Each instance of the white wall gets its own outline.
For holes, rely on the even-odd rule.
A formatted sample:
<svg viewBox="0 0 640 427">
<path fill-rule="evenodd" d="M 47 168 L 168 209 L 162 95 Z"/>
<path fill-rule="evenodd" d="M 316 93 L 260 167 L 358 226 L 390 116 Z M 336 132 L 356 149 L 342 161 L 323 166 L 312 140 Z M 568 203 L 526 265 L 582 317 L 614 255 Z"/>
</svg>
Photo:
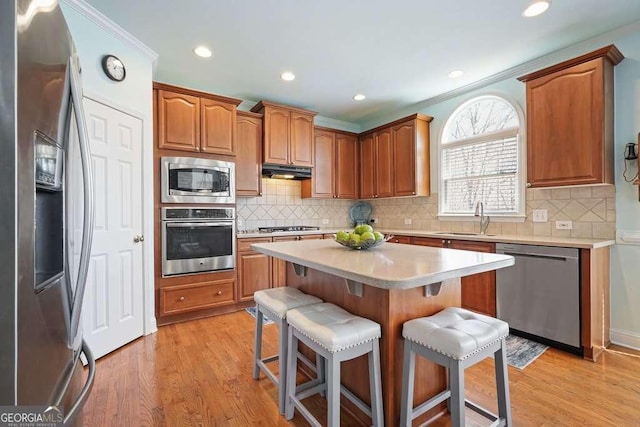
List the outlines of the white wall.
<svg viewBox="0 0 640 427">
<path fill-rule="evenodd" d="M 157 55 L 117 27 L 107 21 L 92 8 L 80 0 L 62 0 L 61 7 L 80 57 L 84 96 L 118 109 L 141 119 L 143 123 L 143 184 L 145 189 L 153 189 L 152 157 L 153 149 L 153 125 L 152 92 L 153 64 Z M 144 273 L 145 291 L 145 334 L 157 331 L 155 317 L 153 275 L 153 191 L 143 191 L 143 232 L 148 243 L 144 248 L 145 269 Z M 123 61 L 126 67 L 126 79 L 119 83 L 109 80 L 104 74 L 101 67 L 101 57 L 106 54 L 113 54 Z"/>
</svg>

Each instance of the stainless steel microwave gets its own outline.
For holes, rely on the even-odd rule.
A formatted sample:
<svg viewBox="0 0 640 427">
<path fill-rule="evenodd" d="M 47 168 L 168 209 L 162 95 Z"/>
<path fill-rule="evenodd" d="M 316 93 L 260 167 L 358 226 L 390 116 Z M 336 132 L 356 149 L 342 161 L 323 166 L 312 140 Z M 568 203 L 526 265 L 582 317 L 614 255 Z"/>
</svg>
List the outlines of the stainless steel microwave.
<svg viewBox="0 0 640 427">
<path fill-rule="evenodd" d="M 231 162 L 209 159 L 189 157 L 161 157 L 161 203 L 208 203 L 235 204 L 235 164 Z"/>
</svg>

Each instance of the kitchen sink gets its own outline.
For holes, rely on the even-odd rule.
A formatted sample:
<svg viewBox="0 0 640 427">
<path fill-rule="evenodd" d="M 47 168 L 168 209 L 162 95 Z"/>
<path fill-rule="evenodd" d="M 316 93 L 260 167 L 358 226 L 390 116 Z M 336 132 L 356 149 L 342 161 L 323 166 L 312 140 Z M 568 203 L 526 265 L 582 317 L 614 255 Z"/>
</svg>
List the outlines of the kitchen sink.
<svg viewBox="0 0 640 427">
<path fill-rule="evenodd" d="M 446 231 L 443 231 L 439 232 L 435 232 L 432 234 L 447 235 L 451 235 L 470 236 L 495 236 L 495 234 L 482 234 L 478 232 L 458 232 Z"/>
</svg>

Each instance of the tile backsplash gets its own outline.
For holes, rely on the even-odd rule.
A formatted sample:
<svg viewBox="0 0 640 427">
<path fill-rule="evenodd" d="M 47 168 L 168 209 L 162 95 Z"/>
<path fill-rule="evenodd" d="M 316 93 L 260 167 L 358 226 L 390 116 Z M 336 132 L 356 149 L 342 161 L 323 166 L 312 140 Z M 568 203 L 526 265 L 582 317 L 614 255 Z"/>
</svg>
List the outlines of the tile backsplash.
<svg viewBox="0 0 640 427">
<path fill-rule="evenodd" d="M 522 222 L 490 222 L 488 233 L 499 234 L 611 239 L 615 238 L 615 187 L 611 185 L 589 187 L 577 187 L 553 189 L 526 189 L 526 220 Z M 304 225 L 328 228 L 350 228 L 349 210 L 355 200 L 317 199 L 301 199 L 300 181 L 278 180 L 263 178 L 262 185 L 263 193 L 261 197 L 237 198 L 238 231 L 251 230 L 266 226 Z M 372 216 L 380 220 L 376 228 L 443 231 L 479 231 L 478 221 L 440 221 L 437 217 L 437 206 L 438 198 L 436 194 L 429 197 L 395 198 L 367 200 L 373 207 Z M 533 209 L 547 209 L 549 222 L 540 223 L 531 221 Z M 572 230 L 559 230 L 555 228 L 555 221 L 572 221 Z"/>
<path fill-rule="evenodd" d="M 324 228 L 348 228 L 350 224 L 348 211 L 354 200 L 322 199 L 301 199 L 301 181 L 262 178 L 262 197 L 241 197 L 237 198 L 238 231 L 255 230 L 260 227 L 273 226 L 292 226 L 296 225 L 317 226 Z"/>
</svg>

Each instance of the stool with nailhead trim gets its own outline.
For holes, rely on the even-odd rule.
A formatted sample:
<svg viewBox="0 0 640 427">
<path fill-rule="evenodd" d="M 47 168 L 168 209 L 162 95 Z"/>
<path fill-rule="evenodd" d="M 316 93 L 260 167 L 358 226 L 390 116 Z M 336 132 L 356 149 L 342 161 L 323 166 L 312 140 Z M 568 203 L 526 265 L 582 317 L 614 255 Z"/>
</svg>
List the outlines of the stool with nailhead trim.
<svg viewBox="0 0 640 427">
<path fill-rule="evenodd" d="M 384 426 L 380 364 L 379 341 L 381 329 L 379 324 L 371 320 L 356 316 L 331 303 L 322 303 L 291 310 L 286 314 L 289 325 L 288 348 L 289 354 L 294 354 L 300 341 L 325 359 L 326 367 L 325 375 L 316 380 L 309 381 L 296 387 L 296 375 L 297 361 L 295 357 L 290 357 L 287 372 L 287 387 L 286 418 L 291 421 L 296 408 L 310 424 L 316 426 L 320 425 L 316 418 L 311 414 L 301 401 L 314 394 L 326 391 L 327 407 L 327 425 L 333 427 L 340 426 L 340 397 L 341 393 L 371 418 L 374 426 Z M 371 405 L 369 406 L 340 384 L 340 363 L 363 355 L 368 354 L 369 382 Z"/>
<path fill-rule="evenodd" d="M 295 308 L 323 302 L 320 298 L 306 294 L 297 289 L 288 287 L 280 287 L 257 291 L 253 294 L 256 305 L 256 321 L 253 372 L 254 379 L 259 379 L 260 369 L 278 388 L 278 401 L 280 414 L 284 414 L 285 408 L 286 389 L 287 345 L 287 326 L 286 315 L 288 310 Z M 262 342 L 263 320 L 262 315 L 277 324 L 279 328 L 279 353 L 266 358 L 262 358 Z M 276 360 L 280 363 L 278 377 L 265 365 Z M 316 368 L 309 361 L 305 361 L 312 368 Z"/>
<path fill-rule="evenodd" d="M 401 400 L 401 426 L 411 426 L 413 419 L 446 400 L 451 414 L 452 426 L 465 426 L 465 406 L 494 421 L 495 426 L 512 426 L 506 358 L 506 338 L 509 332 L 509 327 L 507 323 L 498 319 L 459 308 L 449 307 L 432 316 L 414 319 L 403 324 L 404 349 L 402 395 Z M 494 354 L 498 405 L 498 416 L 470 402 L 465 400 L 464 383 L 464 369 Z M 449 388 L 416 407 L 413 406 L 414 371 L 416 354 L 447 368 L 449 376 Z"/>
</svg>

